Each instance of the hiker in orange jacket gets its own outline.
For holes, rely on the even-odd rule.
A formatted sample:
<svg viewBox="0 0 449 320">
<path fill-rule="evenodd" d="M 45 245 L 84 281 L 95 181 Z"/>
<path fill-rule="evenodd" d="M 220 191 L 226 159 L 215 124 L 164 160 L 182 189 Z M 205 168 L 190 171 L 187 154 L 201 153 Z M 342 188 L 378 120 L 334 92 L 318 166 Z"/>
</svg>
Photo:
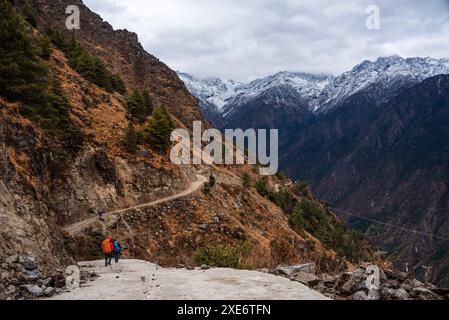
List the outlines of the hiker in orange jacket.
<svg viewBox="0 0 449 320">
<path fill-rule="evenodd" d="M 105 266 L 111 265 L 112 255 L 114 248 L 113 244 L 112 239 L 109 235 L 102 243 L 102 250 L 104 254 L 105 258 Z"/>
</svg>

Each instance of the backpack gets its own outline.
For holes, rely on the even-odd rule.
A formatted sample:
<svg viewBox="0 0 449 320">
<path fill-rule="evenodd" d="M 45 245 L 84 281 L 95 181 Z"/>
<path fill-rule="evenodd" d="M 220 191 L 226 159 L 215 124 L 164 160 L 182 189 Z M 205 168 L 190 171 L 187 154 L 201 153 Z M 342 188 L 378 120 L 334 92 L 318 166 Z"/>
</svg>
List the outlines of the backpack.
<svg viewBox="0 0 449 320">
<path fill-rule="evenodd" d="M 110 242 L 108 239 L 107 239 L 102 242 L 102 249 L 104 254 L 108 254 L 112 252 L 112 250 Z"/>
<path fill-rule="evenodd" d="M 114 250 L 115 252 L 119 252 L 121 249 L 120 245 L 118 241 L 115 241 L 114 244 Z"/>
</svg>

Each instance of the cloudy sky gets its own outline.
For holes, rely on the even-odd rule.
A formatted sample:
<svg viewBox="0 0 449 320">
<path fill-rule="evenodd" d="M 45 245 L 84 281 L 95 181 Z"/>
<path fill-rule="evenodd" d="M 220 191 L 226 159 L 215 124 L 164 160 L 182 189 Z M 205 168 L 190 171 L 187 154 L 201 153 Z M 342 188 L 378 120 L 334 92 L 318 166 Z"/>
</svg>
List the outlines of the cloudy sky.
<svg viewBox="0 0 449 320">
<path fill-rule="evenodd" d="M 118 29 L 126 28 L 137 33 L 144 47 L 174 69 L 191 73 L 200 77 L 217 76 L 223 78 L 244 81 L 274 73 L 282 70 L 337 74 L 347 70 L 364 60 L 371 60 L 381 56 L 396 54 L 406 57 L 415 56 L 449 57 L 449 0 L 303 0 L 110 0 L 83 0 L 87 5 Z M 380 10 L 380 30 L 370 30 L 365 26 L 369 15 L 366 11 L 369 5 L 377 5 Z"/>
</svg>

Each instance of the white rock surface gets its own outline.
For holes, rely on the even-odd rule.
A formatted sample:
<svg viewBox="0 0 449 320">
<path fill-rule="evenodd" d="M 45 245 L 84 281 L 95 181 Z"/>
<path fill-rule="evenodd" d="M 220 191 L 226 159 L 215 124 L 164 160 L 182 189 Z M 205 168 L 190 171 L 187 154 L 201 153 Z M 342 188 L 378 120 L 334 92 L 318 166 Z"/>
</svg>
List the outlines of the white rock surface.
<svg viewBox="0 0 449 320">
<path fill-rule="evenodd" d="M 98 279 L 86 283 L 79 288 L 51 298 L 53 300 L 112 300 L 120 299 L 137 300 L 206 300 L 215 299 L 250 300 L 323 300 L 328 299 L 321 294 L 297 282 L 293 282 L 287 279 L 268 274 L 255 271 L 246 271 L 230 269 L 189 270 L 183 269 L 164 269 L 154 264 L 139 260 L 122 260 L 118 263 L 108 267 L 104 267 L 104 261 L 85 262 L 79 264 L 82 272 L 93 272 L 99 275 Z"/>
</svg>

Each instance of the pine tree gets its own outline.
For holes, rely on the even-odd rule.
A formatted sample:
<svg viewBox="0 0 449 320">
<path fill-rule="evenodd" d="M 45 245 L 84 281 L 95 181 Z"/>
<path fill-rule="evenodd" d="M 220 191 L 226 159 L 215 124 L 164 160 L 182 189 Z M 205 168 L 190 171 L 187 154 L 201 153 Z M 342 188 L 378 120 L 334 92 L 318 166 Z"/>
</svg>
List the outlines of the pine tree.
<svg viewBox="0 0 449 320">
<path fill-rule="evenodd" d="M 61 50 L 63 51 L 69 60 L 69 65 L 88 81 L 102 88 L 111 93 L 115 91 L 122 94 L 126 93 L 126 87 L 122 78 L 118 75 L 113 75 L 107 68 L 103 61 L 97 57 L 89 53 L 89 52 L 85 47 L 78 43 L 74 35 L 69 40 L 60 30 L 49 30 L 47 33 L 52 43 Z"/>
<path fill-rule="evenodd" d="M 142 133 L 136 131 L 132 123 L 130 123 L 126 131 L 126 135 L 125 146 L 128 152 L 135 154 L 138 150 L 138 146 L 142 141 Z"/>
<path fill-rule="evenodd" d="M 153 109 L 153 101 L 151 96 L 147 90 L 145 90 L 142 92 L 142 96 L 144 112 L 147 115 L 152 114 L 154 110 Z"/>
<path fill-rule="evenodd" d="M 48 60 L 49 60 L 52 52 L 52 45 L 50 40 L 48 36 L 46 35 L 42 35 L 44 36 L 40 37 L 38 44 L 40 51 L 40 55 L 43 59 Z"/>
<path fill-rule="evenodd" d="M 16 12 L 10 1 L 4 0 L 0 0 L 0 53 L 0 95 L 14 101 L 22 101 L 21 108 L 20 108 L 24 115 L 46 127 L 61 127 L 69 121 L 69 105 L 63 94 L 61 86 L 55 79 L 49 67 L 39 56 L 41 53 L 35 40 L 27 35 L 24 21 L 21 15 Z"/>
<path fill-rule="evenodd" d="M 244 172 L 242 179 L 242 184 L 245 189 L 248 189 L 250 186 L 250 175 L 246 172 Z"/>
<path fill-rule="evenodd" d="M 27 22 L 32 26 L 35 28 L 37 27 L 37 20 L 35 15 L 31 7 L 27 4 L 26 4 L 22 7 L 21 11 L 22 15 Z"/>
<path fill-rule="evenodd" d="M 123 95 L 124 94 L 126 93 L 126 87 L 124 82 L 120 75 L 116 74 L 111 76 L 111 82 L 113 90 Z"/>
<path fill-rule="evenodd" d="M 109 72 L 106 67 L 100 59 L 94 58 L 93 61 L 95 75 L 92 81 L 100 87 L 103 88 L 108 92 L 111 92 L 112 94 L 113 90 L 112 85 L 110 79 L 111 76 Z"/>
<path fill-rule="evenodd" d="M 166 150 L 170 145 L 170 137 L 174 127 L 173 123 L 170 116 L 167 111 L 164 107 L 159 107 L 161 108 L 156 109 L 150 122 L 149 126 L 147 130 L 147 141 L 151 146 L 160 151 Z"/>
<path fill-rule="evenodd" d="M 147 118 L 147 117 L 153 113 L 153 104 L 152 99 L 150 95 L 147 90 L 141 91 L 134 89 L 128 97 L 127 102 L 127 108 L 129 112 L 138 122 L 143 123 Z"/>
</svg>

